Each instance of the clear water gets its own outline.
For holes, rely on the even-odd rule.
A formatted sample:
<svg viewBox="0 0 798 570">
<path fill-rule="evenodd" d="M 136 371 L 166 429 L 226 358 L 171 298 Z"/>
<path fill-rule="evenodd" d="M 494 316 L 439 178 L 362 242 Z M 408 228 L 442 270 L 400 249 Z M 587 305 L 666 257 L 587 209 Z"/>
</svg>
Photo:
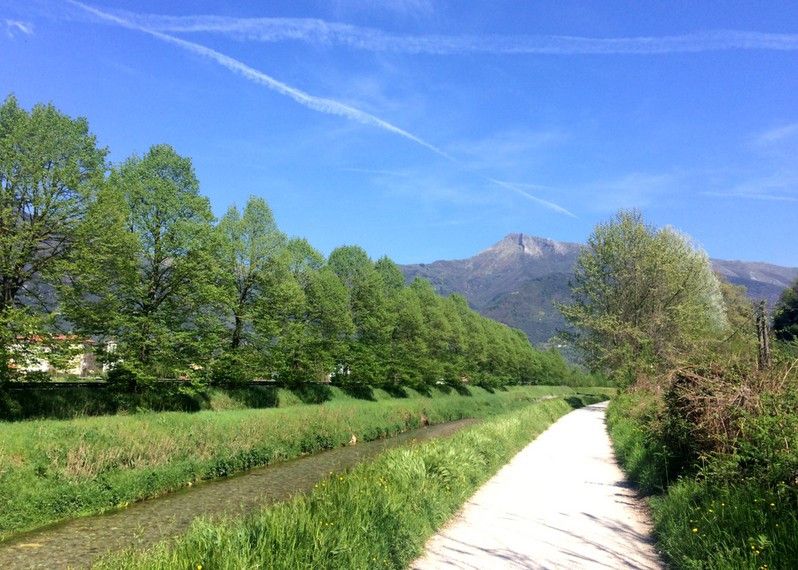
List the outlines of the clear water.
<svg viewBox="0 0 798 570">
<path fill-rule="evenodd" d="M 129 547 L 143 548 L 161 540 L 176 536 L 186 530 L 195 518 L 240 515 L 308 490 L 333 472 L 345 470 L 385 450 L 414 442 L 450 435 L 475 421 L 462 420 L 405 432 L 395 437 L 338 448 L 313 455 L 256 469 L 234 477 L 203 483 L 162 497 L 140 502 L 127 508 L 102 515 L 81 518 L 24 534 L 0 544 L 0 569 L 55 568 L 84 568 L 104 554 Z"/>
</svg>

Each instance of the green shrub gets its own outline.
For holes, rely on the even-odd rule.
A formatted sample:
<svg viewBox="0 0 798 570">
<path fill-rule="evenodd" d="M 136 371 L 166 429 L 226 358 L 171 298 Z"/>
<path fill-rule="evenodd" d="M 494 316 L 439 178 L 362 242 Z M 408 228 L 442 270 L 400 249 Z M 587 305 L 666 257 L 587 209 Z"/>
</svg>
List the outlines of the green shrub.
<svg viewBox="0 0 798 570">
<path fill-rule="evenodd" d="M 249 364 L 251 359 L 240 351 L 238 352 L 227 352 L 222 355 L 213 362 L 210 367 L 210 379 L 213 384 L 224 386 L 240 386 L 250 382 L 256 377 L 255 371 Z"/>
<path fill-rule="evenodd" d="M 28 382 L 34 382 L 43 383 L 48 382 L 52 379 L 48 372 L 37 370 L 32 371 L 24 373 L 24 380 Z"/>
<path fill-rule="evenodd" d="M 22 406 L 17 399 L 13 397 L 10 391 L 0 382 L 0 419 L 8 419 L 12 420 L 22 418 L 24 412 Z"/>
<path fill-rule="evenodd" d="M 151 383 L 151 379 L 143 377 L 140 372 L 127 365 L 121 363 L 114 366 L 107 374 L 107 381 L 110 386 L 119 391 L 126 392 L 135 392 L 144 385 Z"/>
</svg>

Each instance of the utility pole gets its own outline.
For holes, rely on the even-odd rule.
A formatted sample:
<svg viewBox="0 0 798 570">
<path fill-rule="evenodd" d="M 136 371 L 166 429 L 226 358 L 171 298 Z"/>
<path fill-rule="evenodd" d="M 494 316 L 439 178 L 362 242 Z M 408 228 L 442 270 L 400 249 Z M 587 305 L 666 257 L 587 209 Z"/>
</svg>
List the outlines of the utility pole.
<svg viewBox="0 0 798 570">
<path fill-rule="evenodd" d="M 761 300 L 756 309 L 756 320 L 758 339 L 758 366 L 759 370 L 764 370 L 770 368 L 771 364 L 771 356 L 769 340 L 770 330 L 766 308 L 766 304 L 764 300 Z"/>
</svg>

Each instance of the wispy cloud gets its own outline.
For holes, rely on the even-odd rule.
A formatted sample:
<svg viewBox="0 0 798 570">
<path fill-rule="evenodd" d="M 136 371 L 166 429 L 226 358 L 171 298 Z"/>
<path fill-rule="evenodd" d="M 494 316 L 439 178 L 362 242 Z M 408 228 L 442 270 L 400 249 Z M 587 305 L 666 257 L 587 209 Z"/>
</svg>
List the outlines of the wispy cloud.
<svg viewBox="0 0 798 570">
<path fill-rule="evenodd" d="M 370 51 L 446 55 L 485 53 L 490 54 L 546 54 L 551 55 L 606 54 L 659 54 L 733 50 L 798 50 L 798 34 L 787 34 L 733 30 L 717 30 L 667 36 L 596 37 L 561 35 L 408 35 L 390 33 L 379 29 L 309 18 L 239 18 L 208 15 L 183 16 L 139 15 L 123 14 L 125 19 L 152 30 L 176 33 L 196 33 L 201 32 L 222 34 L 241 40 L 266 42 L 299 41 L 324 45 L 338 45 Z"/>
<path fill-rule="evenodd" d="M 767 145 L 780 142 L 798 136 L 798 123 L 792 123 L 769 129 L 757 135 L 754 140 L 755 144 L 760 145 Z"/>
<path fill-rule="evenodd" d="M 787 170 L 773 173 L 758 178 L 754 178 L 732 186 L 728 190 L 724 189 L 704 192 L 704 195 L 729 198 L 738 198 L 743 199 L 788 202 L 798 202 L 798 172 Z"/>
<path fill-rule="evenodd" d="M 716 191 L 702 192 L 703 195 L 710 196 L 728 198 L 738 198 L 752 200 L 779 201 L 782 202 L 798 202 L 798 197 L 758 192 L 753 193 L 733 191 L 728 192 Z"/>
<path fill-rule="evenodd" d="M 364 174 L 396 177 L 407 178 L 411 177 L 411 173 L 395 170 L 373 169 L 366 168 L 347 167 L 339 169 L 342 170 L 340 171 Z"/>
<path fill-rule="evenodd" d="M 418 165 L 401 170 L 386 170 L 366 168 L 340 169 L 364 176 L 374 189 L 382 192 L 388 197 L 411 197 L 423 211 L 431 213 L 441 213 L 440 203 L 445 203 L 449 207 L 456 209 L 477 206 L 483 209 L 497 206 L 500 202 L 500 197 L 493 192 L 480 191 L 481 181 L 477 181 L 471 176 L 464 176 L 461 170 L 449 168 L 433 168 L 428 165 Z"/>
<path fill-rule="evenodd" d="M 338 11 L 377 12 L 375 11 L 388 12 L 402 16 L 423 17 L 431 15 L 434 11 L 434 5 L 432 0 L 334 0 L 334 5 Z"/>
<path fill-rule="evenodd" d="M 465 157 L 471 168 L 482 172 L 491 172 L 498 168 L 507 173 L 501 178 L 485 175 L 485 180 L 530 201 L 560 214 L 576 218 L 575 214 L 562 206 L 540 196 L 539 193 L 561 192 L 557 189 L 546 185 L 524 182 L 509 181 L 505 177 L 527 178 L 534 165 L 564 143 L 570 138 L 569 134 L 559 129 L 544 129 L 540 130 L 522 129 L 513 129 L 494 133 L 484 138 L 460 141 L 452 146 L 458 154 Z"/>
<path fill-rule="evenodd" d="M 538 161 L 543 157 L 548 157 L 557 149 L 570 139 L 570 135 L 562 130 L 557 128 L 541 129 L 537 130 L 526 128 L 515 128 L 507 130 L 502 130 L 481 138 L 462 140 L 449 146 L 459 154 L 468 158 L 470 164 L 479 167 L 493 168 L 498 167 L 509 170 L 515 170 L 520 167 L 527 168 Z"/>
<path fill-rule="evenodd" d="M 457 165 L 464 170 L 474 172 L 474 167 L 457 160 L 437 146 L 379 117 L 333 99 L 315 96 L 280 81 L 238 60 L 206 46 L 179 38 L 147 27 L 127 17 L 123 17 L 98 9 L 75 0 L 68 0 L 69 3 L 105 22 L 147 34 L 160 40 L 177 46 L 183 49 L 211 60 L 255 83 L 262 85 L 282 95 L 287 96 L 303 106 L 322 113 L 341 116 L 359 123 L 375 127 L 400 136 L 417 144 Z M 522 189 L 505 182 L 480 175 L 482 180 L 512 191 L 532 201 L 564 214 L 574 216 L 569 211 L 557 205 L 533 196 Z"/>
<path fill-rule="evenodd" d="M 672 201 L 680 194 L 690 190 L 692 183 L 683 173 L 665 173 L 631 172 L 615 178 L 598 181 L 575 187 L 574 191 L 578 193 L 586 203 L 598 211 L 609 212 L 624 208 L 643 207 L 658 203 L 667 196 L 668 201 Z"/>
<path fill-rule="evenodd" d="M 533 194 L 527 190 L 551 190 L 551 188 L 537 185 L 510 182 L 480 175 L 474 176 L 470 168 L 462 168 L 446 173 L 437 169 L 433 172 L 426 170 L 388 170 L 364 168 L 340 168 L 341 171 L 367 175 L 384 188 L 408 194 L 423 195 L 427 200 L 444 201 L 455 204 L 487 205 L 495 203 L 496 197 L 485 194 L 484 189 L 486 184 L 507 190 L 531 202 L 562 215 L 577 218 L 574 214 L 562 206 Z M 463 174 L 471 175 L 462 179 Z"/>
<path fill-rule="evenodd" d="M 26 35 L 33 35 L 34 30 L 33 25 L 29 22 L 19 20 L 7 19 L 3 19 L 3 26 L 8 37 L 13 38 L 20 33 Z"/>
<path fill-rule="evenodd" d="M 216 62 L 229 70 L 239 74 L 249 80 L 262 85 L 292 99 L 298 103 L 313 110 L 328 114 L 341 116 L 360 123 L 382 129 L 407 139 L 445 158 L 450 158 L 443 150 L 415 135 L 379 117 L 332 99 L 315 96 L 280 81 L 233 58 L 206 46 L 178 38 L 143 26 L 127 19 L 103 11 L 74 0 L 68 0 L 74 5 L 104 21 L 144 33 Z"/>
</svg>

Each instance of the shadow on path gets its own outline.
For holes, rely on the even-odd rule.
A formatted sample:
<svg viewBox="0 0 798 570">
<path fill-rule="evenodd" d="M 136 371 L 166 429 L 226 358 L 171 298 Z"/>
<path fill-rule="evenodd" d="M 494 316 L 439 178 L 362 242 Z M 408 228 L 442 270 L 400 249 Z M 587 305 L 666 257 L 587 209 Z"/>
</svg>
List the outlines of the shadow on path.
<svg viewBox="0 0 798 570">
<path fill-rule="evenodd" d="M 579 409 L 563 417 L 520 453 L 472 497 L 460 513 L 442 530 L 427 543 L 424 555 L 411 566 L 417 570 L 449 569 L 530 568 L 534 569 L 621 568 L 640 570 L 660 570 L 663 566 L 651 538 L 651 527 L 636 489 L 626 481 L 615 460 L 604 423 L 606 404 L 599 404 Z"/>
</svg>

